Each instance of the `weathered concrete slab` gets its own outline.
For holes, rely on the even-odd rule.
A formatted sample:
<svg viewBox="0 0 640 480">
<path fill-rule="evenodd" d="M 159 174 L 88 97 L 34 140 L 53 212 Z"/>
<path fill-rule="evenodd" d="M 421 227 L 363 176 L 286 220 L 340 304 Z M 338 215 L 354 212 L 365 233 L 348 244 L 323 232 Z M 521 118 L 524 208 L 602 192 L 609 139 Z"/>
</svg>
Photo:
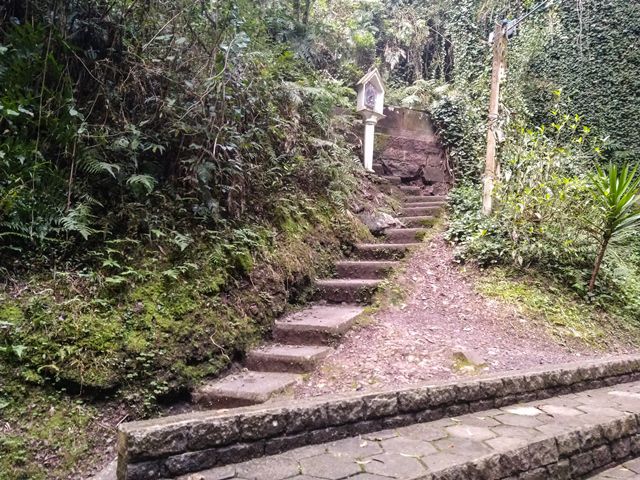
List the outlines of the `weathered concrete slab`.
<svg viewBox="0 0 640 480">
<path fill-rule="evenodd" d="M 430 229 L 417 227 L 419 228 L 394 228 L 385 230 L 385 241 L 392 243 L 398 243 L 403 244 L 416 242 L 420 242 Z"/>
<path fill-rule="evenodd" d="M 400 218 L 403 222 L 404 221 L 403 217 L 428 216 L 435 216 L 439 215 L 442 211 L 442 207 L 437 206 L 415 207 L 407 206 L 401 209 Z"/>
<path fill-rule="evenodd" d="M 370 244 L 356 244 L 354 253 L 357 258 L 367 260 L 395 260 L 403 258 L 412 248 L 418 247 L 423 244 L 419 243 L 395 244 L 383 243 L 377 244 L 374 243 Z"/>
<path fill-rule="evenodd" d="M 380 285 L 381 280 L 377 279 L 323 279 L 321 280 L 316 280 L 315 285 L 317 291 L 316 296 L 317 299 L 335 303 L 368 303 Z"/>
<path fill-rule="evenodd" d="M 334 349 L 324 346 L 292 345 L 273 344 L 263 346 L 253 350 L 248 353 L 245 363 L 246 367 L 254 371 L 277 372 L 306 373 L 314 369 L 317 363 L 331 353 Z"/>
<path fill-rule="evenodd" d="M 405 226 L 410 227 L 428 227 L 432 226 L 436 223 L 437 219 L 434 215 L 426 215 L 424 216 L 418 216 L 402 217 L 402 221 Z"/>
<path fill-rule="evenodd" d="M 403 199 L 404 204 L 421 203 L 443 203 L 447 201 L 447 197 L 443 196 L 429 195 L 406 195 Z"/>
<path fill-rule="evenodd" d="M 396 261 L 363 261 L 340 261 L 335 263 L 336 277 L 341 278 L 381 279 L 385 277 L 395 268 L 401 264 Z"/>
<path fill-rule="evenodd" d="M 404 193 L 408 195 L 418 195 L 422 192 L 422 188 L 419 186 L 415 186 L 403 185 L 405 186 L 400 186 L 399 189 Z"/>
<path fill-rule="evenodd" d="M 192 399 L 197 404 L 218 408 L 229 408 L 263 403 L 270 399 L 274 394 L 281 392 L 292 385 L 300 379 L 299 375 L 289 373 L 269 372 L 258 372 L 247 371 L 238 374 L 234 374 L 201 386 L 192 393 Z"/>
<path fill-rule="evenodd" d="M 359 315 L 363 312 L 363 307 L 355 305 L 317 305 L 286 316 L 276 321 L 274 332 L 275 340 L 282 343 L 291 343 L 317 345 L 328 344 L 333 342 L 351 328 Z"/>
</svg>

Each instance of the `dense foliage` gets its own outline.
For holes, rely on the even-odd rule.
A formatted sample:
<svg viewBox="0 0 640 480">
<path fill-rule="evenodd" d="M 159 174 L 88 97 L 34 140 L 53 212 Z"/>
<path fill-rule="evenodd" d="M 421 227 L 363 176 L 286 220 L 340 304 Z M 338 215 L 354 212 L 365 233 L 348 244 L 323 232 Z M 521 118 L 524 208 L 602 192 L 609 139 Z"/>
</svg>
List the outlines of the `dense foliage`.
<svg viewBox="0 0 640 480">
<path fill-rule="evenodd" d="M 0 354 L 13 374 L 35 383 L 50 380 L 75 391 L 112 391 L 131 386 L 136 402 L 142 397 L 151 407 L 156 396 L 182 388 L 208 373 L 215 373 L 254 340 L 292 296 L 344 241 L 356 235 L 344 207 L 355 188 L 358 165 L 350 140 L 351 116 L 334 114 L 337 108 L 350 105 L 354 95 L 341 79 L 317 68 L 333 57 L 310 39 L 314 33 L 305 9 L 235 2 L 122 2 L 9 2 L 0 8 L 0 236 L 0 268 L 8 282 L 0 298 Z"/>
<path fill-rule="evenodd" d="M 75 406 L 59 391 L 116 396 L 147 412 L 163 396 L 184 390 L 205 375 L 217 373 L 264 332 L 289 301 L 302 297 L 309 279 L 361 233 L 347 210 L 348 202 L 365 180 L 358 165 L 352 115 L 353 83 L 373 64 L 387 79 L 389 101 L 430 111 L 458 182 L 451 195 L 452 213 L 448 237 L 457 244 L 459 260 L 537 270 L 537 278 L 553 276 L 596 305 L 632 322 L 640 318 L 640 245 L 635 224 L 604 246 L 602 228 L 611 212 L 597 193 L 597 165 L 637 163 L 640 137 L 634 120 L 640 116 L 639 3 L 608 0 L 557 0 L 528 19 L 510 42 L 499 120 L 501 174 L 496 190 L 497 210 L 490 219 L 479 214 L 491 53 L 486 39 L 496 20 L 518 17 L 536 6 L 533 0 L 215 0 L 112 0 L 7 0 L 0 5 L 0 272 L 0 410 L 21 425 L 31 425 L 19 405 L 30 402 L 52 429 L 16 431 L 0 439 L 0 477 L 41 479 L 48 464 L 34 460 L 36 453 L 88 422 L 95 412 L 79 403 Z M 68 479 L 68 471 L 86 451 L 64 447 L 72 453 L 53 475 Z M 587 286 L 599 250 L 603 254 L 600 275 L 592 293 Z M 79 417 L 75 425 L 60 413 L 46 417 L 50 403 Z M 624 213 L 635 216 L 637 203 L 630 201 Z"/>
</svg>

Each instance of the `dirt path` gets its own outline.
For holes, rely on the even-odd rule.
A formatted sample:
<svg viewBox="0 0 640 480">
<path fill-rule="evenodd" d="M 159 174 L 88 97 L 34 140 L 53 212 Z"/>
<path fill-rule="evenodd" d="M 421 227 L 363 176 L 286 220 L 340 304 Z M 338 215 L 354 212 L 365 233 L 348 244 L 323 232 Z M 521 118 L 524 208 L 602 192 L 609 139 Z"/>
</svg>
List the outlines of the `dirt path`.
<svg viewBox="0 0 640 480">
<path fill-rule="evenodd" d="M 423 381 L 442 380 L 468 375 L 454 368 L 453 353 L 461 348 L 475 352 L 486 361 L 488 367 L 484 372 L 515 370 L 546 364 L 554 364 L 622 353 L 622 347 L 604 353 L 581 345 L 569 347 L 560 345 L 546 332 L 544 326 L 524 317 L 515 306 L 485 298 L 474 290 L 472 276 L 462 273 L 459 265 L 453 261 L 451 249 L 439 235 L 427 247 L 413 255 L 399 280 L 406 292 L 405 303 L 396 307 L 389 307 L 376 313 L 371 324 L 349 333 L 337 347 L 336 352 L 325 360 L 294 393 L 297 398 L 333 393 L 407 385 Z"/>
</svg>

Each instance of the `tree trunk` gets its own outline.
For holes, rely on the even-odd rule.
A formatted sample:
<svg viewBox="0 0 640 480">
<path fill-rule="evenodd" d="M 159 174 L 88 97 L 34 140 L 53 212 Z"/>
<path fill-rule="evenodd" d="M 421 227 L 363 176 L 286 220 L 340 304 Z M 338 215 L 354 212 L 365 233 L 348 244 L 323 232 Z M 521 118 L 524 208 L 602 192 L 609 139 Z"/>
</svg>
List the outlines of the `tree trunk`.
<svg viewBox="0 0 640 480">
<path fill-rule="evenodd" d="M 306 0 L 303 21 L 304 25 L 308 25 L 313 0 Z"/>
<path fill-rule="evenodd" d="M 299 21 L 300 23 L 301 5 L 301 0 L 293 0 L 294 17 L 298 23 Z"/>
<path fill-rule="evenodd" d="M 496 149 L 496 129 L 498 120 L 499 108 L 501 72 L 505 65 L 505 60 L 507 44 L 506 31 L 501 25 L 497 25 L 494 31 L 492 73 L 487 135 L 487 146 L 485 164 L 485 169 L 483 179 L 482 213 L 488 216 L 492 214 L 493 208 L 493 193 L 495 180 L 497 172 Z"/>
<path fill-rule="evenodd" d="M 603 259 L 610 240 L 610 236 L 605 236 L 602 243 L 598 254 L 596 258 L 591 278 L 589 285 L 588 291 L 591 292 L 594 290 L 597 277 L 600 270 Z"/>
</svg>

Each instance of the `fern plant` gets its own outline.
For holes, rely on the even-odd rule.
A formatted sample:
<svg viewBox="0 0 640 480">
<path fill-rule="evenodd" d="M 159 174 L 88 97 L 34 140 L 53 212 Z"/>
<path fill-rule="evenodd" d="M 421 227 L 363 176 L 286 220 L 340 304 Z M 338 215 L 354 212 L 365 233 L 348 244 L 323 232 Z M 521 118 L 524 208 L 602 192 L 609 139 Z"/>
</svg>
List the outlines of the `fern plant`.
<svg viewBox="0 0 640 480">
<path fill-rule="evenodd" d="M 637 174 L 638 166 L 633 169 L 627 164 L 620 168 L 611 163 L 606 171 L 597 165 L 597 174 L 592 177 L 592 188 L 596 205 L 601 215 L 599 224 L 597 228 L 600 237 L 599 242 L 599 250 L 596 257 L 589 285 L 589 292 L 592 292 L 607 249 L 611 241 L 640 226 L 640 178 Z"/>
</svg>

